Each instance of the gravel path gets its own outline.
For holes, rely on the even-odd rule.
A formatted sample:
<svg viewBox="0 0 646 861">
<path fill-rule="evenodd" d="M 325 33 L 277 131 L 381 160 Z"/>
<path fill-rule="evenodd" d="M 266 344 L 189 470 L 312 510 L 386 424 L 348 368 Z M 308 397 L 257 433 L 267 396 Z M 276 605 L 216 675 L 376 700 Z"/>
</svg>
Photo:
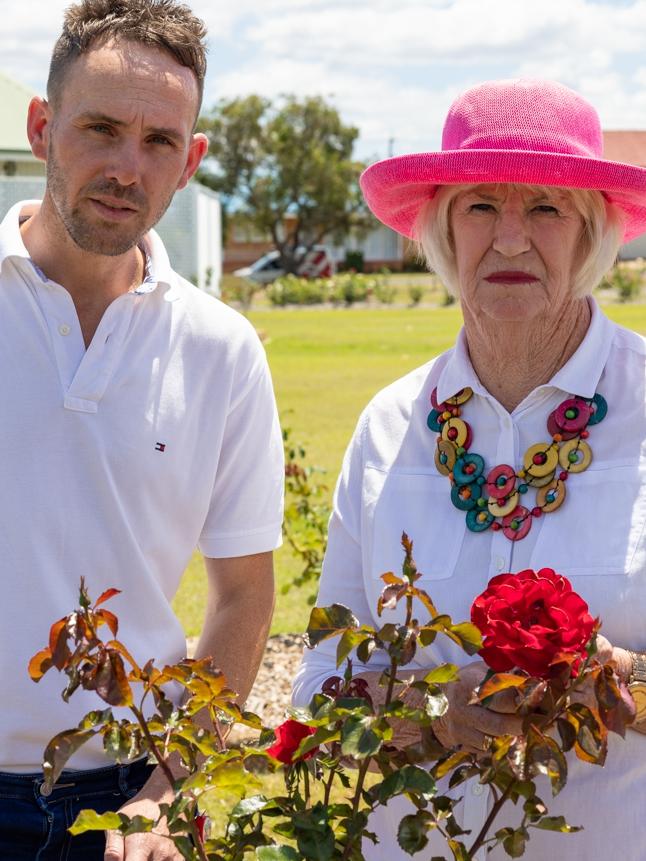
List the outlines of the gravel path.
<svg viewBox="0 0 646 861">
<path fill-rule="evenodd" d="M 263 660 L 256 681 L 247 701 L 247 709 L 259 715 L 265 726 L 274 727 L 286 719 L 285 709 L 290 703 L 292 681 L 300 662 L 303 648 L 302 636 L 295 635 L 274 635 L 269 638 Z M 188 643 L 189 654 L 193 653 L 198 638 L 189 638 Z"/>
</svg>

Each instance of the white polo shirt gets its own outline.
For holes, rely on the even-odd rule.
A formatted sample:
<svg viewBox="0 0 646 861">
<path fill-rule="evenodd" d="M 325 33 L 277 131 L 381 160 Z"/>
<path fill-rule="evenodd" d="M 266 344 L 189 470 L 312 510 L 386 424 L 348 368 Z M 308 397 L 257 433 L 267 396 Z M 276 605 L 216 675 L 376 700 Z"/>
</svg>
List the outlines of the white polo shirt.
<svg viewBox="0 0 646 861">
<path fill-rule="evenodd" d="M 510 415 L 482 386 L 471 365 L 463 331 L 455 347 L 382 391 L 364 411 L 347 452 L 336 492 L 318 605 L 339 602 L 352 608 L 361 622 L 377 626 L 402 616 L 404 607 L 376 616 L 376 605 L 385 571 L 402 571 L 401 533 L 406 531 L 414 543 L 414 556 L 423 577 L 419 585 L 428 591 L 439 611 L 449 613 L 456 622 L 469 619 L 471 603 L 494 574 L 548 566 L 567 576 L 602 622 L 602 633 L 617 646 L 646 652 L 646 350 L 644 338 L 609 321 L 591 299 L 591 326 L 577 351 L 549 383 L 534 389 Z M 449 479 L 439 473 L 434 462 L 436 434 L 426 427 L 432 389 L 441 402 L 467 385 L 475 391 L 461 415 L 474 431 L 470 450 L 484 456 L 486 472 L 496 464 L 509 464 L 518 469 L 530 444 L 551 440 L 545 424 L 549 414 L 571 393 L 590 398 L 598 391 L 608 401 L 608 416 L 588 430 L 593 459 L 587 471 L 569 476 L 565 501 L 557 511 L 532 520 L 530 534 L 515 543 L 493 530 L 477 534 L 467 529 L 465 514 L 451 504 Z M 570 781 L 561 794 L 552 800 L 549 786 L 541 785 L 551 814 L 564 815 L 569 823 L 585 829 L 570 836 L 532 829 L 525 861 L 566 858 L 570 861 L 597 861 L 621 856 L 622 861 L 645 861 L 644 814 L 646 807 L 646 737 L 629 729 L 624 740 L 611 734 L 605 768 L 589 765 L 569 756 Z M 382 842 L 376 847 L 366 840 L 363 849 L 368 861 L 408 859 L 396 843 L 397 824 L 410 808 L 400 797 L 372 818 L 369 825 Z M 335 670 L 336 640 L 328 640 L 306 655 L 295 682 L 294 701 L 303 706 Z M 474 781 L 459 788 L 458 820 L 476 836 L 491 804 L 488 790 Z M 462 665 L 473 660 L 441 636 L 429 648 L 419 650 L 412 668 L 423 668 L 447 661 Z M 450 854 L 436 833 L 419 859 Z M 508 805 L 493 828 L 516 824 L 522 812 Z M 491 853 L 479 852 L 476 861 L 501 861 L 509 856 L 500 848 Z M 381 670 L 387 665 L 377 657 L 366 669 Z M 534 492 L 522 504 L 533 507 Z"/>
<path fill-rule="evenodd" d="M 119 636 L 140 662 L 154 657 L 159 666 L 185 655 L 185 636 L 170 604 L 195 546 L 207 557 L 233 557 L 272 550 L 280 544 L 283 482 L 282 441 L 265 353 L 254 329 L 242 316 L 173 273 L 161 241 L 152 230 L 143 243 L 149 262 L 147 279 L 141 287 L 116 299 L 107 309 L 86 351 L 72 298 L 63 287 L 46 279 L 30 261 L 19 231 L 20 203 L 10 210 L 0 226 L 0 556 L 3 573 L 0 606 L 0 676 L 3 692 L 0 710 L 0 770 L 40 771 L 45 743 L 57 732 L 76 725 L 83 714 L 101 704 L 94 695 L 78 691 L 66 705 L 60 696 L 66 677 L 52 671 L 36 686 L 26 674 L 29 657 L 46 645 L 50 624 L 76 607 L 80 575 L 84 576 L 93 599 L 111 585 L 123 591 L 109 606 L 120 618 Z M 99 744 L 83 747 L 70 763 L 76 768 L 91 768 L 107 764 Z"/>
</svg>

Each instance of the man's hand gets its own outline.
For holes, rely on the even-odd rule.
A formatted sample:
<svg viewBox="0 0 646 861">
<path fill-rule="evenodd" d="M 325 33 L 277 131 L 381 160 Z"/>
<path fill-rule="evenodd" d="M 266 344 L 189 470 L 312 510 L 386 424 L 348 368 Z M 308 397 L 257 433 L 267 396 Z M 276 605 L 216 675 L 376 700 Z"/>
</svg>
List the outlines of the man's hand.
<svg viewBox="0 0 646 861">
<path fill-rule="evenodd" d="M 118 832 L 107 832 L 104 861 L 184 861 L 170 839 L 162 834 L 163 826 L 157 826 L 156 833 L 143 833 L 130 835 L 124 839 Z M 139 815 L 155 820 L 159 817 L 159 803 L 171 803 L 174 797 L 171 790 L 161 794 L 154 791 L 157 776 L 155 772 L 142 791 L 120 808 L 120 812 L 132 817 Z M 151 799 L 151 794 L 158 798 L 158 802 Z M 149 784 L 153 785 L 152 792 Z"/>
<path fill-rule="evenodd" d="M 222 559 L 205 559 L 208 581 L 207 609 L 203 629 L 196 651 L 196 658 L 211 656 L 215 666 L 222 670 L 230 687 L 237 691 L 241 704 L 245 700 L 253 683 L 265 647 L 274 601 L 272 553 L 261 553 L 248 556 Z M 183 861 L 181 854 L 177 852 L 171 840 L 160 833 L 134 834 L 124 838 L 116 832 L 107 833 L 104 861 Z M 139 793 L 119 810 L 131 817 L 139 815 L 156 820 L 159 815 L 159 803 L 172 803 L 174 795 L 164 774 L 157 768 Z M 209 716 L 198 713 L 195 717 L 197 723 L 203 721 L 206 729 L 211 729 Z M 170 769 L 177 774 L 182 773 L 177 762 L 169 762 Z"/>
</svg>

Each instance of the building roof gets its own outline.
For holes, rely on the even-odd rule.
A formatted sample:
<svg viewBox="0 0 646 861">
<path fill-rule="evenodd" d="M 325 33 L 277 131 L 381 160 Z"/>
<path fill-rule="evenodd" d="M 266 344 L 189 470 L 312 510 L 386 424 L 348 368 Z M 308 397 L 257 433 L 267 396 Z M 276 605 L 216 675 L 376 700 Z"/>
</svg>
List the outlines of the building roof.
<svg viewBox="0 0 646 861">
<path fill-rule="evenodd" d="M 0 152 L 22 153 L 31 154 L 31 150 L 26 133 L 26 121 L 28 104 L 35 93 L 25 86 L 19 83 L 0 72 L 0 100 L 2 121 L 0 123 Z"/>
<path fill-rule="evenodd" d="M 646 167 L 646 131 L 607 131 L 603 131 L 604 153 L 605 159 Z"/>
</svg>

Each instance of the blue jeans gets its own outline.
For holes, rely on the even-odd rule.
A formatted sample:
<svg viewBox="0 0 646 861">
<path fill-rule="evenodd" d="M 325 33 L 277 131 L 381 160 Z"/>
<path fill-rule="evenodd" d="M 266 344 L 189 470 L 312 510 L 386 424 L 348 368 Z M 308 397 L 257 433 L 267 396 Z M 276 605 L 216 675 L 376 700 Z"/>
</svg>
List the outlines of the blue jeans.
<svg viewBox="0 0 646 861">
<path fill-rule="evenodd" d="M 144 759 L 129 765 L 113 766 L 84 771 L 64 771 L 49 796 L 42 793 L 42 773 L 18 774 L 0 772 L 0 861 L 103 861 L 105 846 L 105 833 L 96 831 L 72 837 L 67 830 L 82 809 L 89 808 L 101 813 L 116 810 L 137 793 L 145 783 L 153 769 Z"/>
</svg>

